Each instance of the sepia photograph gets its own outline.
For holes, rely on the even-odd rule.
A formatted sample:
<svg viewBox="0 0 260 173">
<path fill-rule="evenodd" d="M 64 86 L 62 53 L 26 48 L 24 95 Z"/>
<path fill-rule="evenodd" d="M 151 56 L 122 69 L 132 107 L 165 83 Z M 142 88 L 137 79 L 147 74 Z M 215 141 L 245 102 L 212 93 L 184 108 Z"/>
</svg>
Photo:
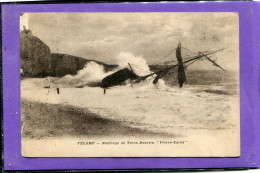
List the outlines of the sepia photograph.
<svg viewBox="0 0 260 173">
<path fill-rule="evenodd" d="M 181 12 L 101 13 L 20 13 L 20 67 L 21 89 L 21 130 L 22 156 L 27 157 L 240 157 L 240 118 L 239 61 L 239 14 L 231 12 Z"/>
</svg>

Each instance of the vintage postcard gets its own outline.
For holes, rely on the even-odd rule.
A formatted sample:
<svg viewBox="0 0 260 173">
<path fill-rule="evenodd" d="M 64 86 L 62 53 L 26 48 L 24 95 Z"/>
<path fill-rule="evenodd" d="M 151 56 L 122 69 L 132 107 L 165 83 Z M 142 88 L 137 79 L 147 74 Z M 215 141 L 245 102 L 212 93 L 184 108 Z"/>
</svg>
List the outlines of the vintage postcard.
<svg viewBox="0 0 260 173">
<path fill-rule="evenodd" d="M 121 13 L 112 13 L 22 13 L 20 17 L 20 64 L 21 86 L 21 121 L 22 153 L 23 157 L 236 157 L 240 156 L 240 122 L 239 89 L 239 13 L 227 12 L 205 12 L 189 13 L 185 12 Z"/>
</svg>

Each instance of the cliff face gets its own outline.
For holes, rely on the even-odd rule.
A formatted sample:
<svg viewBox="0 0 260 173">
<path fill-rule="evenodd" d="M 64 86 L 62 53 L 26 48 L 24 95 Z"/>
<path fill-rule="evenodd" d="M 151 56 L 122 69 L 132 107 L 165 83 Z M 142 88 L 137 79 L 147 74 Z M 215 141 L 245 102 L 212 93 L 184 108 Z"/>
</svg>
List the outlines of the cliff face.
<svg viewBox="0 0 260 173">
<path fill-rule="evenodd" d="M 23 70 L 24 76 L 31 77 L 44 77 L 51 73 L 51 53 L 49 47 L 45 44 L 38 38 L 32 35 L 30 30 L 23 30 L 20 34 L 20 65 Z"/>
<path fill-rule="evenodd" d="M 64 76 L 68 74 L 72 75 L 76 75 L 78 70 L 83 69 L 83 68 L 88 61 L 89 63 L 89 60 L 78 57 L 73 56 L 64 54 L 52 53 L 51 56 L 51 61 L 52 67 L 51 71 L 50 76 L 54 76 L 59 77 Z"/>
<path fill-rule="evenodd" d="M 118 66 L 116 65 L 108 65 L 104 63 L 98 61 L 85 59 L 83 58 L 65 54 L 56 53 L 52 53 L 51 56 L 51 63 L 52 69 L 50 75 L 51 76 L 61 77 L 66 75 L 68 74 L 72 75 L 76 75 L 78 70 L 79 70 L 83 69 L 85 65 L 89 62 L 93 61 L 97 63 L 98 64 L 103 66 L 105 71 L 107 72 L 112 70 Z"/>
<path fill-rule="evenodd" d="M 112 70 L 118 66 L 116 65 L 108 65 L 104 63 L 98 61 L 90 60 L 70 55 L 55 53 L 50 53 L 50 48 L 37 37 L 33 36 L 30 30 L 23 30 L 20 34 L 20 65 L 23 72 L 23 77 L 45 77 L 47 76 L 60 77 L 64 76 L 68 74 L 72 75 L 76 75 L 78 70 L 83 69 L 88 62 L 93 61 L 99 64 L 99 65 L 103 65 L 105 72 Z"/>
</svg>

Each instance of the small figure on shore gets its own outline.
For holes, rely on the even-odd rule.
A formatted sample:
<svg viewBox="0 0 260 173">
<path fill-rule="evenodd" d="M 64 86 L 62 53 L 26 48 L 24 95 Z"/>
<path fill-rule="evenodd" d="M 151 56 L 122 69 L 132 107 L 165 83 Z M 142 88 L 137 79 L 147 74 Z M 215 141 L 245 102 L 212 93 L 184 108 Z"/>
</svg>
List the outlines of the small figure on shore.
<svg viewBox="0 0 260 173">
<path fill-rule="evenodd" d="M 44 84 L 44 86 L 43 87 L 47 89 L 50 89 L 51 85 L 50 84 L 50 80 L 47 76 L 47 78 L 45 78 L 43 82 Z"/>
<path fill-rule="evenodd" d="M 59 88 L 57 88 L 57 94 L 59 94 L 60 90 L 59 92 Z"/>
</svg>

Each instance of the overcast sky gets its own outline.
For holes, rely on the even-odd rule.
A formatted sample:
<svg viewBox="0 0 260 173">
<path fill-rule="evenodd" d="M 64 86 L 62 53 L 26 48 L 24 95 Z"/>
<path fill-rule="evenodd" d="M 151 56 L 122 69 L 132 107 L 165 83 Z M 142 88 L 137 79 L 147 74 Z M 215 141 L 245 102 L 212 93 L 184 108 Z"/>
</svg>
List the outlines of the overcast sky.
<svg viewBox="0 0 260 173">
<path fill-rule="evenodd" d="M 217 62 L 227 69 L 237 69 L 239 56 L 239 19 L 238 14 L 234 13 L 28 13 L 28 26 L 32 33 L 48 45 L 53 53 L 63 53 L 78 56 L 89 59 L 93 59 L 112 64 L 116 56 L 121 52 L 129 52 L 136 56 L 141 56 L 147 60 L 149 65 L 169 53 L 173 49 L 177 47 L 178 42 L 182 42 L 182 46 L 194 51 L 199 51 L 214 50 L 229 47 L 221 53 L 216 54 L 218 58 Z"/>
</svg>

